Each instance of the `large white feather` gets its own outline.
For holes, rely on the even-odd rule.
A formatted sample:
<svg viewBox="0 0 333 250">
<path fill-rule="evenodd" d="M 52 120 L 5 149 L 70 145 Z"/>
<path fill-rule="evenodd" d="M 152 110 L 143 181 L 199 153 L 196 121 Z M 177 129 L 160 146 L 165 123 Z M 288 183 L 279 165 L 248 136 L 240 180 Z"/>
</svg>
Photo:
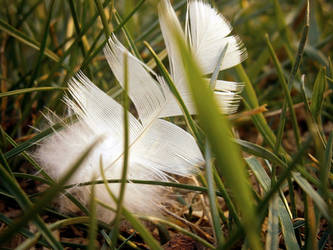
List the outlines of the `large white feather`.
<svg viewBox="0 0 333 250">
<path fill-rule="evenodd" d="M 65 173 L 91 142 L 103 135 L 103 140 L 95 148 L 72 178 L 69 183 L 73 184 L 90 181 L 94 178 L 100 178 L 99 170 L 100 158 L 102 156 L 105 174 L 108 179 L 119 179 L 122 173 L 123 151 L 123 107 L 99 89 L 83 74 L 79 73 L 69 82 L 69 89 L 73 100 L 67 97 L 65 101 L 70 110 L 78 116 L 78 122 L 72 124 L 41 142 L 34 154 L 42 166 L 53 178 L 58 179 Z M 171 174 L 187 176 L 196 172 L 199 165 L 205 162 L 192 136 L 180 128 L 166 121 L 151 117 L 145 116 L 145 123 L 141 122 L 129 113 L 129 123 L 130 141 L 128 179 L 155 180 L 169 180 Z M 135 213 L 157 213 L 160 203 L 165 199 L 161 187 L 135 184 L 127 184 L 124 202 L 125 206 Z M 81 201 L 87 205 L 90 199 L 88 187 L 77 187 L 70 191 Z M 148 105 L 137 106 L 143 109 L 137 111 L 145 115 L 149 109 L 153 114 L 158 114 L 165 101 L 164 95 L 160 92 L 158 104 L 154 109 Z M 103 185 L 96 185 L 96 198 L 113 206 L 113 202 L 108 195 Z M 98 208 L 99 218 L 109 222 L 114 215 L 103 208 Z M 111 190 L 117 195 L 119 191 L 120 184 L 110 184 Z M 69 203 L 63 199 L 62 207 L 66 210 Z M 132 66 L 136 69 L 140 66 L 139 62 L 133 61 Z M 146 99 L 151 98 L 148 93 Z M 143 99 L 142 104 L 148 101 Z M 145 98 L 143 94 L 141 98 Z"/>
</svg>

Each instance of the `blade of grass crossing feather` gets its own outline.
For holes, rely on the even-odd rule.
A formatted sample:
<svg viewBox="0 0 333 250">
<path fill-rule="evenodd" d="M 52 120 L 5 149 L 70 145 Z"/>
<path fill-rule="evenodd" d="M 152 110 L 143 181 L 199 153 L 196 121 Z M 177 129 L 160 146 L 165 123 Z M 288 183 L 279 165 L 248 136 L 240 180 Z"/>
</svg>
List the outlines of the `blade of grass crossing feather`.
<svg viewBox="0 0 333 250">
<path fill-rule="evenodd" d="M 244 228 L 251 248 L 256 249 L 261 249 L 261 244 L 258 235 L 259 226 L 257 222 L 253 205 L 254 203 L 252 193 L 250 188 L 245 170 L 245 166 L 242 160 L 239 149 L 232 141 L 230 133 L 230 126 L 227 119 L 221 113 L 214 98 L 213 93 L 209 88 L 204 80 L 197 64 L 194 60 L 191 53 L 187 47 L 184 41 L 179 34 L 175 33 L 176 38 L 185 69 L 187 81 L 193 97 L 196 109 L 198 112 L 201 126 L 206 134 L 213 152 L 216 158 L 217 168 L 222 177 L 223 175 L 229 187 L 235 195 L 235 200 L 244 218 Z"/>
<path fill-rule="evenodd" d="M 199 143 L 199 147 L 200 145 L 202 146 L 203 139 L 203 135 L 202 135 L 187 109 L 187 108 L 180 95 L 172 80 L 172 79 L 169 73 L 157 55 L 151 47 L 147 42 L 144 42 L 145 45 L 150 52 L 154 58 L 157 65 L 162 75 L 166 81 L 170 89 L 174 95 L 178 102 L 184 114 L 185 119 L 191 132 Z"/>
<path fill-rule="evenodd" d="M 273 204 L 275 207 L 274 216 L 278 215 L 278 222 L 280 222 L 282 232 L 287 249 L 289 250 L 300 249 L 297 242 L 293 225 L 292 221 L 287 209 L 282 200 L 278 195 L 278 191 L 275 191 L 270 201 L 269 209 L 273 209 Z M 271 181 L 270 177 L 269 177 L 261 164 L 255 157 L 250 157 L 245 159 L 251 169 L 254 173 L 256 177 L 260 184 L 267 193 L 271 185 Z M 270 241 L 271 244 L 266 244 L 266 249 L 270 249 L 273 244 L 276 250 L 276 245 L 276 241 L 279 234 L 279 230 L 278 226 L 276 232 L 276 224 L 272 224 L 272 230 L 276 233 L 271 235 L 273 241 Z"/>
<path fill-rule="evenodd" d="M 324 93 L 326 88 L 326 84 L 325 69 L 321 68 L 316 78 L 313 89 L 311 101 L 310 110 L 316 122 L 320 122 L 320 116 L 324 99 Z"/>
<path fill-rule="evenodd" d="M 37 50 L 40 50 L 41 45 L 40 44 L 40 43 L 30 38 L 26 35 L 9 24 L 3 20 L 0 19 L 0 29 L 28 46 Z M 45 55 L 51 59 L 56 62 L 59 62 L 60 59 L 59 58 L 55 53 L 48 49 L 45 49 Z"/>
<path fill-rule="evenodd" d="M 31 209 L 32 205 L 31 201 L 29 199 L 25 193 L 21 188 L 14 177 L 9 174 L 0 163 L 0 179 L 4 187 L 14 196 L 16 200 L 25 212 L 26 210 Z M 53 248 L 58 249 L 62 249 L 61 244 L 57 241 L 53 235 L 44 223 L 42 219 L 37 215 L 34 219 L 35 224 L 42 233 L 45 238 Z M 13 235 L 18 233 L 21 227 L 15 228 L 16 223 L 8 225 L 8 229 L 4 230 L 0 233 L 0 245 L 11 239 Z M 22 226 L 26 224 L 24 223 Z"/>
<path fill-rule="evenodd" d="M 32 219 L 39 218 L 38 213 L 57 195 L 64 189 L 64 185 L 80 166 L 85 159 L 97 143 L 99 141 L 96 141 L 89 146 L 82 154 L 80 157 L 73 165 L 65 174 L 58 183 L 56 183 L 48 189 L 45 193 L 33 206 L 29 206 L 29 208 L 25 210 L 25 212 L 23 216 L 6 230 L 4 230 L 0 236 L 0 242 L 10 239 L 13 234 L 18 230 L 25 225 Z M 58 245 L 60 244 L 56 241 Z M 3 176 L 1 175 L 0 179 Z"/>
<path fill-rule="evenodd" d="M 89 227 L 88 240 L 89 238 L 87 250 L 92 250 L 96 249 L 96 245 L 97 229 L 96 209 L 95 190 L 95 184 L 94 181 L 91 187 L 90 200 L 90 204 L 89 208 L 90 210 L 89 223 Z"/>
<path fill-rule="evenodd" d="M 124 94 L 123 106 L 124 108 L 123 122 L 124 130 L 124 149 L 123 166 L 121 180 L 120 190 L 117 203 L 117 211 L 116 215 L 112 234 L 111 238 L 112 244 L 111 248 L 116 247 L 116 242 L 119 230 L 118 231 L 119 223 L 121 218 L 123 202 L 127 180 L 128 161 L 129 157 L 129 122 L 128 118 L 129 102 L 128 98 L 126 94 Z M 124 87 L 125 93 L 128 93 L 128 55 L 124 52 Z"/>
<path fill-rule="evenodd" d="M 277 71 L 278 77 L 285 95 L 290 114 L 291 114 L 291 119 L 293 127 L 294 134 L 297 146 L 299 149 L 300 141 L 300 134 L 296 116 L 295 111 L 293 107 L 293 103 L 286 80 L 285 80 L 283 72 L 282 67 L 277 57 L 270 41 L 268 35 L 266 35 L 265 38 L 267 44 L 273 61 Z M 277 138 L 276 144 L 274 148 L 277 152 L 279 148 L 282 140 L 282 137 L 286 118 L 281 116 L 280 120 L 279 129 L 279 138 Z"/>
<path fill-rule="evenodd" d="M 138 231 L 145 242 L 149 245 L 151 249 L 155 250 L 160 249 L 158 250 L 162 249 L 158 242 L 157 242 L 149 232 L 141 223 L 138 219 L 129 212 L 128 213 L 127 209 L 123 206 L 122 213 L 126 219 L 130 222 L 134 229 Z M 110 196 L 115 202 L 115 203 L 119 203 L 116 197 L 112 192 L 105 177 L 102 159 L 100 159 L 100 171 L 106 190 Z"/>
<path fill-rule="evenodd" d="M 49 91 L 54 90 L 67 90 L 67 88 L 63 87 L 37 87 L 33 88 L 29 88 L 21 89 L 10 91 L 0 93 L 0 98 L 10 96 L 23 94 L 33 92 Z"/>
<path fill-rule="evenodd" d="M 215 190 L 215 186 L 213 174 L 213 168 L 211 151 L 207 141 L 205 154 L 206 162 L 206 176 L 208 191 L 208 195 L 210 207 L 210 210 L 213 224 L 214 232 L 216 239 L 216 244 L 217 248 L 221 248 L 224 242 L 219 215 L 218 215 L 216 191 Z"/>
<path fill-rule="evenodd" d="M 210 81 L 210 87 L 213 91 L 215 89 L 216 85 L 216 81 L 218 77 L 218 75 L 220 71 L 221 66 L 223 62 L 223 60 L 225 56 L 229 44 L 227 43 L 225 47 L 223 49 L 219 56 L 218 61 L 211 78 Z"/>
</svg>

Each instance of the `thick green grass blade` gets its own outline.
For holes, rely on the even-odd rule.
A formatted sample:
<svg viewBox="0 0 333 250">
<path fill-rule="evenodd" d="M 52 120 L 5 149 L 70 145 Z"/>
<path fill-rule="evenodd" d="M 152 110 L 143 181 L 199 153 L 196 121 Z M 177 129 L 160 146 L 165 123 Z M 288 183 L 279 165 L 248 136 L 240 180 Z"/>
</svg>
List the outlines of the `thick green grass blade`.
<svg viewBox="0 0 333 250">
<path fill-rule="evenodd" d="M 0 98 L 10 96 L 23 94 L 33 92 L 49 91 L 54 90 L 67 90 L 67 88 L 63 87 L 34 87 L 36 88 L 31 88 L 19 89 L 11 91 L 4 92 L 0 93 Z"/>
<path fill-rule="evenodd" d="M 0 238 L 0 242 L 3 242 L 11 238 L 12 235 L 14 234 L 31 220 L 37 218 L 38 218 L 38 213 L 56 196 L 64 189 L 64 185 L 80 166 L 84 160 L 88 155 L 97 143 L 96 141 L 85 150 L 81 156 L 65 174 L 58 183 L 56 183 L 48 189 L 45 193 L 36 203 L 32 205 L 28 203 L 27 198 L 23 198 L 23 194 L 16 188 L 18 194 L 22 197 L 22 201 L 26 208 L 23 217 L 17 221 L 6 230 L 1 233 Z M 10 188 L 15 188 L 15 183 L 9 182 Z M 56 241 L 55 241 L 57 248 L 62 248 L 60 244 Z M 4 178 L 2 172 L 0 178 Z M 50 232 L 47 230 L 44 228 L 45 232 Z M 7 178 L 3 180 L 6 181 Z M 52 234 L 50 235 L 54 238 Z"/>
<path fill-rule="evenodd" d="M 251 189 L 248 181 L 244 164 L 238 147 L 233 142 L 231 136 L 230 125 L 226 117 L 222 115 L 218 107 L 212 91 L 202 77 L 202 74 L 190 51 L 187 47 L 184 41 L 179 34 L 175 33 L 176 40 L 178 44 L 178 48 L 181 54 L 185 69 L 187 82 L 192 93 L 193 99 L 198 113 L 201 126 L 207 137 L 213 152 L 216 158 L 216 165 L 220 175 L 224 177 L 231 191 L 235 194 L 234 198 L 243 216 L 243 220 L 246 236 L 252 249 L 262 249 L 258 233 L 259 227 L 254 208 L 254 202 Z M 169 25 L 172 25 L 171 20 Z M 238 185 L 233 184 L 238 183 Z"/>
</svg>

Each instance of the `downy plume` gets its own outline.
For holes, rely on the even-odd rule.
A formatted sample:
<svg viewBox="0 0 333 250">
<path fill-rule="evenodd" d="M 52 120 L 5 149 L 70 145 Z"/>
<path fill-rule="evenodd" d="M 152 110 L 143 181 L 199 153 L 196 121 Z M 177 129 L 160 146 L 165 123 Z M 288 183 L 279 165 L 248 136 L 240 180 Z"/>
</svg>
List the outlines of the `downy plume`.
<svg viewBox="0 0 333 250">
<path fill-rule="evenodd" d="M 185 24 L 185 31 L 184 33 L 169 0 L 161 0 L 158 7 L 160 24 L 168 55 L 170 67 L 171 75 L 178 90 L 182 96 L 187 107 L 192 114 L 196 114 L 186 82 L 184 68 L 177 46 L 177 42 L 174 35 L 176 31 L 186 39 L 204 74 L 209 74 L 213 73 L 218 63 L 218 60 L 225 47 L 228 46 L 221 64 L 220 70 L 228 69 L 242 62 L 247 56 L 246 51 L 242 43 L 238 37 L 230 35 L 232 28 L 225 18 L 207 3 L 200 0 L 189 0 L 187 10 Z M 216 97 L 224 113 L 228 114 L 236 112 L 239 104 L 240 98 L 239 94 L 243 88 L 242 84 L 236 82 L 217 80 L 215 89 Z M 163 117 L 181 115 L 182 111 L 178 106 L 175 99 L 172 95 L 168 95 L 168 104 L 163 112 Z"/>
<path fill-rule="evenodd" d="M 106 45 L 105 52 L 112 70 L 119 82 L 123 85 L 124 52 L 128 57 L 128 64 L 129 96 L 135 105 L 138 115 L 138 119 L 129 112 L 129 144 L 128 179 L 166 181 L 171 179 L 171 175 L 188 176 L 198 171 L 198 166 L 205 164 L 202 155 L 193 137 L 181 128 L 167 121 L 158 118 L 166 103 L 164 92 L 167 88 L 162 79 L 155 75 L 159 85 L 153 78 L 150 71 L 136 58 L 129 53 L 113 35 L 110 39 L 111 47 Z M 78 121 L 67 125 L 61 130 L 39 143 L 34 155 L 45 171 L 55 179 L 59 179 L 91 143 L 102 136 L 102 140 L 93 150 L 72 178 L 68 184 L 77 184 L 90 181 L 94 178 L 101 179 L 99 168 L 99 161 L 102 156 L 104 171 L 107 179 L 120 179 L 122 171 L 124 142 L 123 133 L 123 112 L 128 112 L 116 101 L 94 85 L 83 73 L 79 71 L 69 82 L 69 92 L 72 98 L 66 97 L 64 101 L 70 111 L 78 117 Z M 126 187 L 123 205 L 133 212 L 143 214 L 158 214 L 161 202 L 165 199 L 163 187 L 129 183 Z M 69 190 L 77 198 L 84 204 L 88 204 L 90 197 L 89 193 L 90 187 L 75 187 Z M 96 186 L 96 199 L 114 207 L 114 202 L 109 196 L 103 184 Z M 110 221 L 113 217 L 113 213 L 99 206 L 97 216 L 104 221 Z M 62 199 L 62 210 L 73 210 L 68 200 Z M 118 195 L 120 188 L 120 184 L 109 184 L 114 194 Z"/>
</svg>

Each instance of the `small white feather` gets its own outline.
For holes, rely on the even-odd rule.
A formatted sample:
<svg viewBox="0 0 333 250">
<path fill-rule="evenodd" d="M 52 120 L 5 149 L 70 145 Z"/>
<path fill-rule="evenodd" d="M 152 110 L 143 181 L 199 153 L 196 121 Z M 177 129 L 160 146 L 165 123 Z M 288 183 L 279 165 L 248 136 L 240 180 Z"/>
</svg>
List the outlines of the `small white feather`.
<svg viewBox="0 0 333 250">
<path fill-rule="evenodd" d="M 190 1 L 188 5 L 187 25 L 188 36 L 191 46 L 193 52 L 201 66 L 204 74 L 212 73 L 215 69 L 218 61 L 219 56 L 225 47 L 228 43 L 228 47 L 222 64 L 220 70 L 226 69 L 234 66 L 242 62 L 246 57 L 246 51 L 238 37 L 232 36 L 228 36 L 233 29 L 226 19 L 207 3 L 200 0 Z"/>
<path fill-rule="evenodd" d="M 192 99 L 186 83 L 184 67 L 178 50 L 177 43 L 174 37 L 174 29 L 177 29 L 178 33 L 183 34 L 184 40 L 186 36 L 193 53 L 201 67 L 204 74 L 211 74 L 215 69 L 220 55 L 227 44 L 228 46 L 220 68 L 220 70 L 229 68 L 238 64 L 246 58 L 246 51 L 238 37 L 234 36 L 228 36 L 232 29 L 230 25 L 221 14 L 207 4 L 200 0 L 193 0 L 189 1 L 186 17 L 185 36 L 182 30 L 179 22 L 169 0 L 161 0 L 159 6 L 159 18 L 161 28 L 168 54 L 172 78 L 186 106 L 191 114 L 196 114 Z M 224 113 L 228 114 L 236 112 L 240 99 L 239 93 L 242 89 L 242 85 L 238 83 L 218 80 L 216 86 L 216 97 Z M 176 100 L 171 93 L 167 93 L 167 105 L 163 110 L 161 117 L 183 115 Z"/>
</svg>

